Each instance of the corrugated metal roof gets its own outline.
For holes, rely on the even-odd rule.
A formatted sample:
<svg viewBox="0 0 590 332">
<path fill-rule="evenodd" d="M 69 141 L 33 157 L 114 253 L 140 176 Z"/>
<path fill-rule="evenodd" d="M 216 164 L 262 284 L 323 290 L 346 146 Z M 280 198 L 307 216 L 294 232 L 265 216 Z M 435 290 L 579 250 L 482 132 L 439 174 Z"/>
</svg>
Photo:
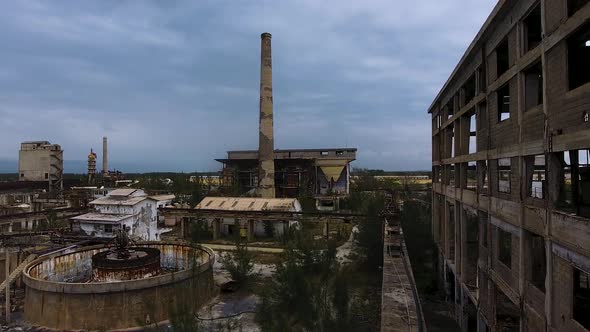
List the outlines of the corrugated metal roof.
<svg viewBox="0 0 590 332">
<path fill-rule="evenodd" d="M 205 197 L 194 209 L 211 210 L 236 211 L 280 211 L 297 212 L 301 211 L 300 205 L 296 198 L 259 198 L 237 197 Z"/>
<path fill-rule="evenodd" d="M 70 218 L 72 220 L 88 222 L 118 222 L 127 219 L 133 216 L 130 214 L 104 214 L 92 212 L 88 213 L 82 215 Z"/>
</svg>

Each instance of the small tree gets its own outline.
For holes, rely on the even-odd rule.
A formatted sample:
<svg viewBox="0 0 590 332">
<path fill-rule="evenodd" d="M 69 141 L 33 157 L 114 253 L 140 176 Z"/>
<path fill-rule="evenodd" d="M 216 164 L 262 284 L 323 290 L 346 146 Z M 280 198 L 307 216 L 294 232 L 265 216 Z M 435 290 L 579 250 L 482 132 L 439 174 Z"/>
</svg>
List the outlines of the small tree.
<svg viewBox="0 0 590 332">
<path fill-rule="evenodd" d="M 254 276 L 253 272 L 254 268 L 254 254 L 248 250 L 248 247 L 246 243 L 242 241 L 237 241 L 236 246 L 236 250 L 232 253 L 227 253 L 221 257 L 222 266 L 229 272 L 233 280 L 241 284 L 245 283 Z"/>
</svg>

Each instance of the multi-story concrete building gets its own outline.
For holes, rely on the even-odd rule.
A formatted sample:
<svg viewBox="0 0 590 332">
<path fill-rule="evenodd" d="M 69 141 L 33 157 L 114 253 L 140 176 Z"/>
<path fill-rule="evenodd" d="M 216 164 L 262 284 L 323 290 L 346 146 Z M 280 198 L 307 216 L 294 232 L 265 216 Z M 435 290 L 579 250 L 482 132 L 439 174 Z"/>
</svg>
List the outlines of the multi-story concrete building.
<svg viewBox="0 0 590 332">
<path fill-rule="evenodd" d="M 433 235 L 439 250 L 439 265 L 449 299 L 455 304 L 457 318 L 464 331 L 512 330 L 519 331 L 585 331 L 590 329 L 590 87 L 590 0 L 500 0 L 430 107 L 432 116 L 433 202 Z"/>
<path fill-rule="evenodd" d="M 274 150 L 274 164 L 275 196 L 281 198 L 296 198 L 302 195 L 311 195 L 316 198 L 318 209 L 333 209 L 339 197 L 345 196 L 349 193 L 350 185 L 350 163 L 356 159 L 356 148 L 342 148 L 340 149 L 314 149 Z M 255 189 L 258 185 L 258 150 L 250 151 L 227 151 L 228 159 L 215 159 L 224 165 L 222 172 L 222 186 L 228 187 L 236 186 L 241 194 Z"/>
<path fill-rule="evenodd" d="M 157 225 L 157 215 L 158 199 L 150 197 L 142 190 L 138 189 L 117 189 L 112 191 L 107 195 L 92 201 L 89 204 L 94 207 L 95 211 L 78 216 L 70 218 L 73 228 L 91 236 L 113 238 L 115 237 L 116 231 L 125 227 L 131 237 L 143 240 L 159 240 L 160 234 Z"/>
<path fill-rule="evenodd" d="M 19 153 L 19 181 L 45 181 L 49 183 L 49 189 L 63 189 L 63 151 L 59 144 L 52 144 L 47 141 L 32 141 L 21 143 L 21 147 Z"/>
</svg>

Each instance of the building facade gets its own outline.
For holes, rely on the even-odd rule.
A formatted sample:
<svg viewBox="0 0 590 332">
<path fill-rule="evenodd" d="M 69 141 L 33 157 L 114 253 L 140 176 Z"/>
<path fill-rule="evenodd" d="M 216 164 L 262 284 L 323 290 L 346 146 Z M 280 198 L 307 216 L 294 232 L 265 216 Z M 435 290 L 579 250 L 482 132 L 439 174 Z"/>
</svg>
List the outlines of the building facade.
<svg viewBox="0 0 590 332">
<path fill-rule="evenodd" d="M 262 215 L 266 212 L 283 212 L 287 213 L 292 212 L 301 212 L 302 208 L 298 200 L 293 198 L 262 198 L 240 197 L 206 197 L 194 208 L 200 212 L 200 220 L 196 222 L 205 222 L 207 226 L 211 231 L 214 240 L 222 235 L 235 237 L 238 233 L 240 237 L 252 240 L 256 237 L 279 236 L 285 233 L 287 229 L 297 223 L 297 219 L 292 217 L 285 219 L 281 217 L 275 218 L 271 215 L 266 217 Z"/>
<path fill-rule="evenodd" d="M 19 154 L 19 181 L 44 181 L 49 183 L 49 190 L 57 189 L 59 190 L 63 189 L 63 151 L 59 144 L 52 144 L 47 141 L 32 141 L 21 143 Z"/>
<path fill-rule="evenodd" d="M 439 251 L 439 269 L 449 300 L 455 304 L 455 314 L 463 331 L 586 331 L 590 329 L 590 162 L 590 4 L 588 0 L 500 0 L 430 107 L 432 118 L 432 161 L 433 181 L 432 232 Z"/>
<path fill-rule="evenodd" d="M 153 240 L 156 241 L 160 239 L 160 234 L 157 223 L 157 214 L 158 200 L 148 196 L 142 190 L 136 189 L 117 189 L 108 193 L 106 196 L 96 199 L 89 203 L 95 211 L 71 218 L 72 228 L 83 232 L 87 235 L 98 237 L 114 238 L 117 230 L 122 229 L 123 225 L 128 231 L 129 235 L 133 238 L 149 241 Z"/>
<path fill-rule="evenodd" d="M 275 193 L 277 198 L 295 198 L 301 195 L 310 195 L 316 198 L 318 208 L 332 209 L 336 200 L 349 194 L 350 184 L 350 163 L 356 159 L 356 148 L 342 148 L 340 149 L 310 149 L 288 150 L 274 150 Z M 228 151 L 227 159 L 217 159 L 223 166 L 221 181 L 223 187 L 236 187 L 238 194 L 252 192 L 258 186 L 258 151 Z"/>
</svg>

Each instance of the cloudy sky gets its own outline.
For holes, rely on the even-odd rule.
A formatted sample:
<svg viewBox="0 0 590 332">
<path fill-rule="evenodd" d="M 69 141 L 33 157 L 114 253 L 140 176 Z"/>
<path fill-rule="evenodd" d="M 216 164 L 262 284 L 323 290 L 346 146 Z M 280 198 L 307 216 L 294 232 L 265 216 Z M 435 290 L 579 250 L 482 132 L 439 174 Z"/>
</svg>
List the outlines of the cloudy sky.
<svg viewBox="0 0 590 332">
<path fill-rule="evenodd" d="M 213 159 L 225 157 L 225 150 L 257 148 L 260 32 L 272 32 L 275 127 L 275 148 L 358 147 L 356 166 L 392 170 L 428 169 L 430 161 L 430 124 L 427 108 L 494 6 L 495 0 L 402 0 L 364 1 L 355 0 L 247 1 L 11 1 L 3 2 L 0 18 L 0 160 L 17 160 L 19 142 L 26 140 L 46 140 L 63 145 L 66 160 L 84 160 L 91 147 L 100 150 L 102 136 L 109 136 L 110 165 L 129 171 L 159 170 L 182 171 L 218 170 L 219 166 Z"/>
</svg>

